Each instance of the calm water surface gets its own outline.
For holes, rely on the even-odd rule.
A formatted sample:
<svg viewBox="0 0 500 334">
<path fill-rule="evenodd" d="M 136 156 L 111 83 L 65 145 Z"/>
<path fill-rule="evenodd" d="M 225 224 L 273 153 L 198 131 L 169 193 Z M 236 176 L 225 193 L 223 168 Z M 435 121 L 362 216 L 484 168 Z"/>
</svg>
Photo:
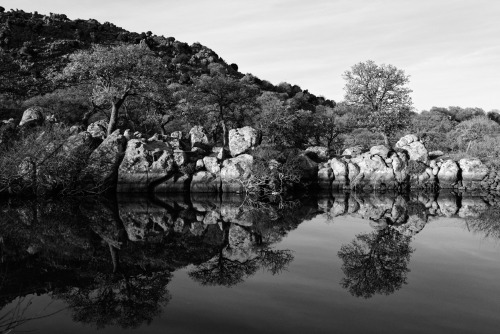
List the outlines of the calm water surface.
<svg viewBox="0 0 500 334">
<path fill-rule="evenodd" d="M 500 215 L 494 200 L 485 197 L 427 196 L 404 197 L 393 195 L 363 197 L 338 195 L 288 203 L 286 208 L 267 206 L 258 208 L 240 198 L 228 198 L 221 201 L 216 198 L 121 198 L 116 202 L 102 199 L 44 203 L 4 203 L 0 205 L 3 221 L 1 225 L 1 247 L 0 330 L 7 332 L 64 333 L 122 333 L 124 328 L 142 333 L 333 333 L 498 333 L 500 322 Z"/>
</svg>

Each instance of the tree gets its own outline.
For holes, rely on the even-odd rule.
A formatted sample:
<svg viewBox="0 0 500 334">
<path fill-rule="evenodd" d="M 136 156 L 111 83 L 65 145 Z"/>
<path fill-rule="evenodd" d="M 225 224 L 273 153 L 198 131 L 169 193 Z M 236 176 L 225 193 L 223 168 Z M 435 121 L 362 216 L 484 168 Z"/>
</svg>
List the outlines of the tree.
<svg viewBox="0 0 500 334">
<path fill-rule="evenodd" d="M 364 108 L 368 114 L 365 118 L 365 126 L 383 135 L 386 145 L 389 145 L 389 136 L 396 131 L 404 128 L 408 123 L 412 106 L 412 101 L 410 95 L 412 91 L 406 86 L 409 82 L 409 77 L 401 70 L 392 65 L 383 64 L 378 66 L 374 61 L 369 60 L 352 66 L 351 70 L 346 71 L 343 76 L 346 81 L 345 92 L 346 90 L 345 100 L 349 104 Z"/>
<path fill-rule="evenodd" d="M 458 124 L 455 128 L 449 135 L 451 140 L 456 142 L 462 149 L 467 142 L 467 145 L 465 150 L 466 154 L 470 148 L 472 143 L 487 136 L 496 135 L 497 137 L 500 133 L 500 125 L 497 123 L 484 116 L 480 116 L 464 121 Z"/>
<path fill-rule="evenodd" d="M 184 108 L 187 112 L 189 121 L 198 118 L 198 122 L 205 122 L 209 119 L 214 119 L 216 123 L 220 124 L 222 129 L 223 144 L 225 148 L 228 144 L 228 127 L 230 123 L 241 125 L 246 116 L 246 112 L 253 110 L 255 106 L 257 95 L 259 91 L 255 85 L 248 83 L 243 80 L 238 80 L 221 72 L 217 72 L 212 76 L 204 75 L 199 78 L 194 80 L 194 85 L 187 91 Z M 199 115 L 201 110 L 204 115 Z"/>
<path fill-rule="evenodd" d="M 92 86 L 92 100 L 96 105 L 111 104 L 111 112 L 108 129 L 108 135 L 112 133 L 116 128 L 119 110 L 128 97 L 137 96 L 153 100 L 160 100 L 164 97 L 160 92 L 170 74 L 166 66 L 145 44 L 135 45 L 121 45 L 110 47 L 96 45 L 90 50 L 79 51 L 71 55 L 69 64 L 64 68 L 61 74 L 56 76 L 56 80 L 83 82 L 89 82 Z"/>
</svg>

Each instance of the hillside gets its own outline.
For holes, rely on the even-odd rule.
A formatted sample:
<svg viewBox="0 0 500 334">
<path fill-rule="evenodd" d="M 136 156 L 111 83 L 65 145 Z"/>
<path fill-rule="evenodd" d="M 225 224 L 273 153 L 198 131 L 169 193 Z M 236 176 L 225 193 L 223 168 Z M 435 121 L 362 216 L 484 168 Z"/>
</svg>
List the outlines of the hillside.
<svg viewBox="0 0 500 334">
<path fill-rule="evenodd" d="M 108 45 L 145 43 L 167 64 L 172 74 L 171 82 L 189 86 L 191 79 L 210 72 L 210 67 L 219 64 L 235 77 L 243 77 L 236 64 L 228 64 L 211 49 L 198 43 L 188 44 L 177 40 L 173 37 L 156 36 L 151 32 L 141 33 L 129 32 L 109 22 L 101 23 L 93 19 L 82 19 L 70 20 L 63 14 L 42 15 L 36 12 L 28 13 L 21 10 L 4 11 L 0 7 L 0 96 L 8 96 L 17 100 L 22 100 L 52 91 L 56 88 L 46 78 L 47 72 L 60 70 L 67 62 L 67 56 L 76 51 L 90 48 L 93 44 Z M 334 102 L 311 94 L 297 86 L 287 85 L 280 87 L 254 77 L 254 83 L 264 91 L 285 91 L 290 99 L 299 93 L 306 93 L 306 102 L 312 106 L 322 105 L 333 106 Z"/>
</svg>

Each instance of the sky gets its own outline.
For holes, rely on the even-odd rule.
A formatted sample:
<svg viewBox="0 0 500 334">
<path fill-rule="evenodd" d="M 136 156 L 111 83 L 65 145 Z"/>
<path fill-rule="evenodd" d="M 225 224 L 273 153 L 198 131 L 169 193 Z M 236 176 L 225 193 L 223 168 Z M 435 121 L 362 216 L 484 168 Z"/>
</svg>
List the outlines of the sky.
<svg viewBox="0 0 500 334">
<path fill-rule="evenodd" d="M 155 35 L 173 36 L 178 40 L 190 44 L 198 42 L 212 49 L 228 63 L 237 63 L 240 72 L 249 73 L 275 84 L 286 82 L 298 85 L 312 93 L 338 102 L 343 100 L 345 81 L 341 75 L 356 63 L 372 60 L 379 64 L 392 64 L 409 75 L 414 106 L 418 111 L 427 110 L 434 106 L 480 107 L 487 111 L 500 108 L 500 1 L 494 0 L 252 0 L 2 0 L 0 4 L 8 10 L 17 8 L 29 12 L 37 11 L 42 14 L 55 13 L 65 14 L 71 19 L 96 19 L 102 23 L 108 21 L 129 31 L 140 32 L 152 31 Z"/>
</svg>

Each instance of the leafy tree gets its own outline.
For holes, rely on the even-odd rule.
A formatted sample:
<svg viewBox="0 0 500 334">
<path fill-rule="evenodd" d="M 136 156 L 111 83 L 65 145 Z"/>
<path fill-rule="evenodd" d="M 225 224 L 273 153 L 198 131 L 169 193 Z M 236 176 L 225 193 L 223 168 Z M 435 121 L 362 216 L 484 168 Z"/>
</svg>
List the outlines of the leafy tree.
<svg viewBox="0 0 500 334">
<path fill-rule="evenodd" d="M 462 148 L 467 144 L 465 151 L 467 153 L 470 148 L 472 143 L 481 139 L 488 135 L 500 135 L 500 125 L 497 123 L 484 116 L 481 116 L 459 123 L 453 131 L 449 133 L 450 140 L 454 141 Z"/>
<path fill-rule="evenodd" d="M 377 65 L 373 61 L 369 60 L 352 66 L 351 70 L 346 71 L 343 76 L 346 81 L 345 91 L 346 91 L 345 99 L 347 103 L 364 108 L 367 114 L 365 118 L 365 126 L 373 130 L 381 133 L 384 137 L 386 145 L 389 145 L 389 136 L 396 131 L 403 128 L 408 124 L 412 103 L 410 95 L 412 91 L 406 86 L 409 82 L 409 77 L 401 70 L 392 65 Z"/>
<path fill-rule="evenodd" d="M 256 98 L 259 91 L 257 87 L 251 84 L 236 79 L 232 77 L 216 71 L 213 76 L 204 75 L 199 78 L 194 80 L 193 86 L 187 89 L 183 106 L 184 114 L 187 120 L 196 123 L 206 125 L 206 122 L 214 122 L 220 125 L 222 129 L 223 145 L 228 146 L 228 128 L 231 124 L 238 125 L 242 125 L 249 111 L 253 111 L 256 104 Z"/>
<path fill-rule="evenodd" d="M 166 65 L 142 42 L 140 45 L 121 45 L 110 47 L 95 45 L 91 50 L 79 51 L 69 57 L 70 62 L 63 70 L 61 74 L 56 76 L 55 80 L 73 80 L 77 82 L 89 82 L 93 87 L 92 100 L 96 105 L 111 104 L 111 112 L 108 129 L 108 136 L 116 129 L 119 110 L 128 97 L 137 96 L 160 102 L 164 97 L 161 88 L 170 74 Z"/>
</svg>

